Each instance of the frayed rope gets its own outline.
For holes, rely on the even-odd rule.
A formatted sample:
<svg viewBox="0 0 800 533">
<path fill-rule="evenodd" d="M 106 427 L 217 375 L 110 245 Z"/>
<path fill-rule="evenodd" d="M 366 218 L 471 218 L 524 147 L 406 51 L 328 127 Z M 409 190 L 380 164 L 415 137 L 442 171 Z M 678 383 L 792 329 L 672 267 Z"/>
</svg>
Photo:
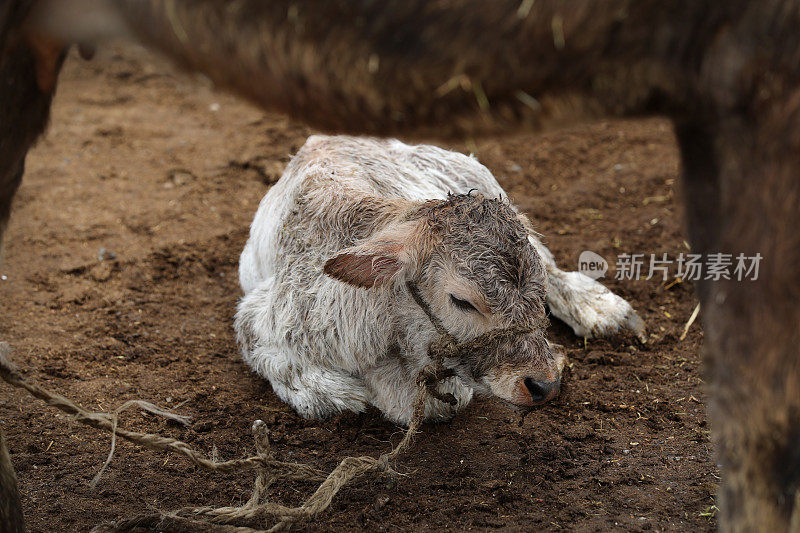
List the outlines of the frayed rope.
<svg viewBox="0 0 800 533">
<path fill-rule="evenodd" d="M 215 533 L 253 533 L 264 529 L 255 529 L 239 524 L 276 522 L 268 531 L 281 531 L 298 521 L 306 520 L 326 510 L 336 495 L 347 483 L 372 471 L 391 474 L 396 473 L 390 466 L 391 462 L 408 449 L 424 418 L 425 403 L 431 389 L 435 389 L 435 381 L 430 376 L 442 375 L 442 371 L 427 367 L 417 379 L 418 390 L 413 406 L 413 415 L 403 439 L 390 451 L 376 458 L 371 456 L 347 457 L 326 476 L 324 472 L 307 464 L 277 461 L 271 453 L 267 426 L 262 420 L 256 420 L 252 427 L 257 454 L 247 458 L 224 461 L 216 461 L 196 451 L 185 442 L 158 435 L 131 431 L 117 427 L 119 415 L 129 407 L 137 407 L 158 416 L 187 425 L 190 419 L 141 400 L 130 400 L 111 413 L 90 412 L 63 396 L 52 392 L 25 378 L 8 359 L 11 350 L 6 343 L 0 343 L 0 377 L 12 386 L 26 390 L 33 396 L 70 415 L 78 422 L 113 434 L 110 453 L 91 484 L 96 485 L 114 455 L 117 436 L 149 449 L 177 453 L 186 457 L 194 464 L 213 471 L 228 472 L 243 470 L 256 470 L 257 474 L 251 498 L 241 507 L 189 507 L 170 512 L 159 511 L 95 527 L 92 532 L 125 532 L 144 527 L 165 531 L 180 532 L 209 531 Z M 321 482 L 315 492 L 299 507 L 289 507 L 269 501 L 267 492 L 271 484 L 278 479 Z"/>
</svg>

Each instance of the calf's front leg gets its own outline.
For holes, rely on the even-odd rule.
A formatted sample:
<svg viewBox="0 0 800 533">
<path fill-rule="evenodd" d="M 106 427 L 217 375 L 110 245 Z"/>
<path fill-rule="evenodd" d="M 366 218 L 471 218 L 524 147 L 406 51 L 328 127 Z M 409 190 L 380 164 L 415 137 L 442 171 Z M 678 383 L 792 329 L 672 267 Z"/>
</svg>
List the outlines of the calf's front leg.
<svg viewBox="0 0 800 533">
<path fill-rule="evenodd" d="M 241 299 L 234 324 L 244 360 L 261 376 L 269 381 L 279 398 L 290 405 L 303 417 L 309 419 L 321 419 L 346 411 L 363 412 L 368 404 L 370 396 L 362 379 L 334 366 L 323 366 L 312 362 L 315 358 L 302 355 L 303 347 L 285 340 L 278 332 L 287 330 L 286 325 L 280 323 L 281 314 L 274 309 L 276 296 L 272 278 L 268 278 Z"/>
<path fill-rule="evenodd" d="M 385 358 L 364 373 L 364 379 L 372 395 L 371 403 L 380 410 L 392 421 L 404 425 L 409 424 L 413 415 L 413 403 L 419 389 L 416 381 L 420 368 L 409 368 L 409 363 L 398 356 Z M 451 377 L 437 383 L 437 390 L 443 394 L 451 393 L 457 401 L 454 406 L 429 396 L 425 401 L 425 419 L 429 421 L 449 421 L 457 412 L 471 401 L 473 390 L 456 377 Z"/>
</svg>

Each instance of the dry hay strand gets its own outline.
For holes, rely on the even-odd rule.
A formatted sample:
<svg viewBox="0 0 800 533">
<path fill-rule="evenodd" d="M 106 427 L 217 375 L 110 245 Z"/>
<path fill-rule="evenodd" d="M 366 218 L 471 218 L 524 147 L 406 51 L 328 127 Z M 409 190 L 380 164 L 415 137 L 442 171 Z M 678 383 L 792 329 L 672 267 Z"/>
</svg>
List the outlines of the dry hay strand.
<svg viewBox="0 0 800 533">
<path fill-rule="evenodd" d="M 701 305 L 702 304 L 698 303 L 687 322 L 684 328 L 682 333 L 679 338 L 679 340 L 684 340 L 688 333 L 690 328 L 693 324 L 697 318 L 699 314 Z"/>
<path fill-rule="evenodd" d="M 173 452 L 182 455 L 198 466 L 212 471 L 227 472 L 256 469 L 257 473 L 251 498 L 240 507 L 189 507 L 170 512 L 159 511 L 97 526 L 92 532 L 125 532 L 143 528 L 174 532 L 253 533 L 264 529 L 254 529 L 243 524 L 275 524 L 267 531 L 281 531 L 293 523 L 311 518 L 327 509 L 338 492 L 350 482 L 370 472 L 396 474 L 389 464 L 409 448 L 424 418 L 425 401 L 443 373 L 441 369 L 427 368 L 417 378 L 418 391 L 413 406 L 413 416 L 402 440 L 392 450 L 377 457 L 365 456 L 344 458 L 335 469 L 328 474 L 310 465 L 276 460 L 271 452 L 267 426 L 262 420 L 256 420 L 252 427 L 257 454 L 250 457 L 225 461 L 216 461 L 193 449 L 185 442 L 155 434 L 135 432 L 118 427 L 118 416 L 126 408 L 136 406 L 157 415 L 186 424 L 188 419 L 141 400 L 128 401 L 112 413 L 87 411 L 66 397 L 48 390 L 23 376 L 7 358 L 10 350 L 5 343 L 0 343 L 0 377 L 10 385 L 22 389 L 49 405 L 70 415 L 78 422 L 112 434 L 112 450 L 93 482 L 97 481 L 113 456 L 116 438 L 120 437 L 150 450 Z M 315 492 L 300 506 L 288 507 L 268 500 L 268 490 L 271 484 L 278 479 L 305 481 L 322 481 Z"/>
</svg>

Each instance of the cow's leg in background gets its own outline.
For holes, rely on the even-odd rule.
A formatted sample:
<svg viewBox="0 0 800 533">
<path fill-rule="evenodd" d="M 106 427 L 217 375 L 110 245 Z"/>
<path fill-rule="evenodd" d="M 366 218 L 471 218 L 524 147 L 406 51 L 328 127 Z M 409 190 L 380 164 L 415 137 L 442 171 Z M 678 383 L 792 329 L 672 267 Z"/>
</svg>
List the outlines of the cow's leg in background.
<svg viewBox="0 0 800 533">
<path fill-rule="evenodd" d="M 0 262 L 2 258 L 3 237 L 8 223 L 13 199 L 22 179 L 27 152 L 47 126 L 56 79 L 65 55 L 64 48 L 52 43 L 28 39 L 22 32 L 22 22 L 31 3 L 6 1 L 0 7 Z M 14 533 L 24 531 L 24 522 L 16 478 L 4 438 L 0 432 L 0 533 Z"/>
<path fill-rule="evenodd" d="M 26 34 L 22 28 L 26 10 L 17 6 L 26 2 L 6 2 L 6 6 L 0 6 L 0 261 L 1 259 L 3 238 L 10 214 L 12 200 L 21 181 L 27 152 L 47 126 L 52 98 L 55 91 L 56 80 L 65 56 L 65 47 L 53 41 Z"/>
<path fill-rule="evenodd" d="M 16 533 L 24 531 L 24 523 L 21 504 L 17 484 L 17 479 L 6 447 L 5 438 L 0 428 L 0 533 Z"/>
<path fill-rule="evenodd" d="M 0 263 L 2 265 L 4 236 L 10 216 L 12 202 L 18 187 L 21 182 L 24 170 L 24 162 L 20 162 L 16 169 L 11 169 L 7 172 L 0 174 Z"/>
<path fill-rule="evenodd" d="M 800 359 L 797 352 L 800 345 L 800 232 L 800 110 L 790 98 L 750 114 L 676 127 L 685 170 L 686 201 L 693 252 L 705 254 L 720 252 L 731 253 L 735 265 L 738 253 L 750 258 L 761 255 L 757 280 L 737 279 L 703 282 L 698 290 L 703 308 L 707 373 L 711 393 L 709 409 L 714 442 L 724 481 L 719 492 L 720 524 L 723 531 L 797 531 L 800 526 L 800 446 Z"/>
</svg>

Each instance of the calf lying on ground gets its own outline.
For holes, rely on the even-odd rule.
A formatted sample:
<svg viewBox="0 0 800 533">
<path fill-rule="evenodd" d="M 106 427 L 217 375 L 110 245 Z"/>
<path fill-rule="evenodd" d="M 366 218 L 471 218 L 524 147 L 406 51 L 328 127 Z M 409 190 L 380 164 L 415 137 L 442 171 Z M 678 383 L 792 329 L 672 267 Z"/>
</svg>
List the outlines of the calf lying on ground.
<svg viewBox="0 0 800 533">
<path fill-rule="evenodd" d="M 440 335 L 422 306 L 426 306 L 447 332 L 462 343 L 493 330 L 517 328 L 521 331 L 490 348 L 443 361 L 456 374 L 440 385 L 440 392 L 454 395 L 454 406 L 431 398 L 425 408 L 428 419 L 447 419 L 470 401 L 474 391 L 489 393 L 515 405 L 532 406 L 557 395 L 565 357 L 545 339 L 546 305 L 581 336 L 608 335 L 627 327 L 642 337 L 644 324 L 628 303 L 588 277 L 558 270 L 550 252 L 542 245 L 527 218 L 516 210 L 489 171 L 472 157 L 430 146 L 410 146 L 395 140 L 314 136 L 307 141 L 260 204 L 240 262 L 240 280 L 244 293 L 234 324 L 246 363 L 271 382 L 276 393 L 306 418 L 319 418 L 346 410 L 361 411 L 371 403 L 396 422 L 409 422 L 419 371 L 433 363 L 427 349 Z M 416 291 L 423 305 L 417 305 L 412 291 Z"/>
</svg>

